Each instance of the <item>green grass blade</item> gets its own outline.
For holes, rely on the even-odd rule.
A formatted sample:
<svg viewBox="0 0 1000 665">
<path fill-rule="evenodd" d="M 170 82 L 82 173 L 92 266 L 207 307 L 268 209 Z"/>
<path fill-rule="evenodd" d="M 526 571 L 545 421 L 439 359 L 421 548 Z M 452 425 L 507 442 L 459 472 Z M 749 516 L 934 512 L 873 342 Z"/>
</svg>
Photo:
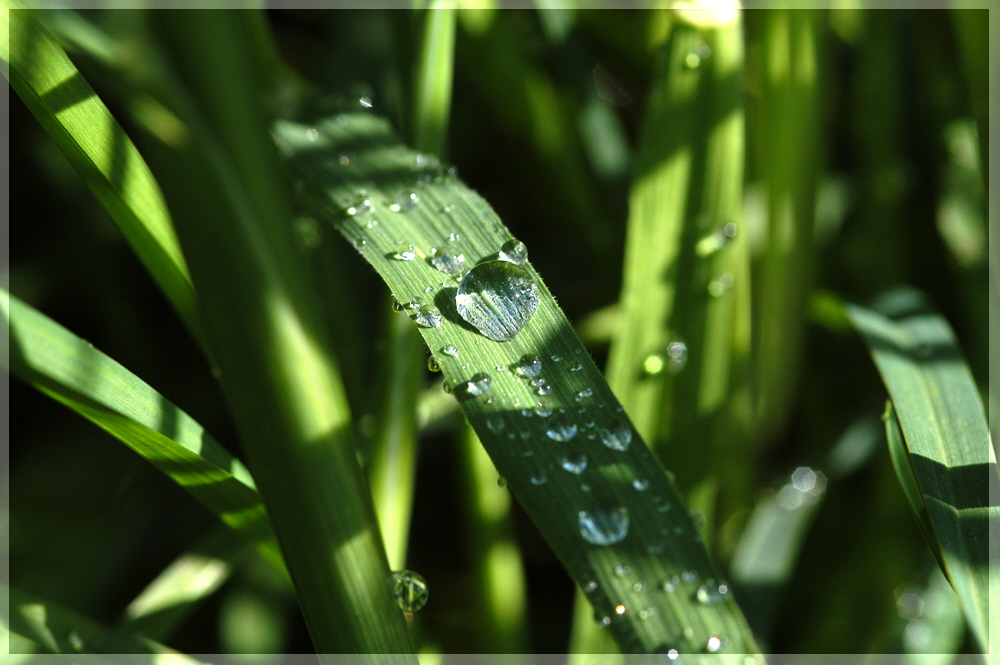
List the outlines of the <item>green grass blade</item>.
<svg viewBox="0 0 1000 665">
<path fill-rule="evenodd" d="M 149 90 L 188 127 L 192 140 L 182 144 L 165 144 L 155 135 L 145 135 L 144 150 L 163 187 L 198 291 L 207 347 L 218 370 L 251 469 L 266 504 L 316 650 L 322 654 L 349 653 L 369 654 L 374 663 L 382 658 L 376 654 L 413 653 L 406 622 L 393 596 L 392 580 L 366 480 L 359 464 L 351 417 L 336 363 L 323 329 L 312 274 L 295 237 L 291 189 L 268 131 L 261 73 L 247 12 L 210 11 L 202 12 L 150 12 L 144 15 L 152 31 L 149 37 L 160 70 L 148 82 Z"/>
<path fill-rule="evenodd" d="M 186 414 L 119 364 L 67 330 L 3 290 L 0 294 L 0 309 L 9 328 L 9 368 L 11 373 L 78 413 L 120 440 L 171 478 L 230 527 L 258 546 L 262 555 L 280 571 L 284 569 L 264 506 L 247 469 Z"/>
<path fill-rule="evenodd" d="M 432 0 L 424 13 L 425 24 L 417 78 L 414 125 L 414 146 L 443 157 L 445 147 L 452 88 L 455 32 L 455 3 L 451 0 Z"/>
<path fill-rule="evenodd" d="M 42 652 L 72 655 L 75 663 L 135 663 L 135 654 L 170 654 L 169 661 L 182 665 L 197 665 L 200 661 L 178 653 L 166 647 L 136 635 L 103 626 L 67 609 L 15 588 L 2 585 L 0 591 L 5 596 L 9 594 L 9 611 L 6 597 L 3 602 L 4 614 L 2 620 L 12 632 L 31 640 L 39 646 Z"/>
<path fill-rule="evenodd" d="M 0 28 L 6 37 L 9 28 L 9 51 L 2 54 L 9 67 L 8 75 L 13 88 L 80 175 L 123 234 L 187 326 L 196 336 L 200 336 L 194 289 L 159 187 L 145 162 L 123 130 L 62 49 L 29 9 L 5 9 L 1 12 L 9 24 Z"/>
<path fill-rule="evenodd" d="M 890 395 L 909 454 L 909 463 L 919 486 L 933 533 L 930 547 L 940 551 L 945 573 L 956 592 L 972 632 L 983 653 L 989 653 L 989 635 L 996 632 L 997 618 L 989 610 L 998 606 L 998 572 L 989 559 L 989 530 L 1000 528 L 1000 509 L 990 502 L 990 487 L 998 482 L 996 462 L 979 393 L 948 323 L 931 309 L 921 294 L 910 290 L 898 290 L 882 298 L 876 310 L 846 304 L 846 311 L 856 329 L 863 336 Z"/>
<path fill-rule="evenodd" d="M 463 255 L 465 269 L 494 257 L 510 235 L 487 203 L 452 176 L 435 169 L 415 170 L 416 156 L 393 137 L 385 121 L 360 110 L 304 123 L 280 120 L 274 127 L 278 143 L 301 182 L 306 203 L 337 226 L 379 273 L 400 302 L 437 308 L 441 325 L 419 329 L 497 469 L 576 581 L 587 588 L 598 617 L 606 617 L 611 631 L 625 651 L 651 652 L 662 647 L 701 652 L 711 635 L 728 638 L 727 651 L 753 651 L 753 641 L 732 598 L 715 605 L 701 605 L 688 593 L 652 592 L 663 578 L 694 570 L 701 585 L 716 574 L 668 477 L 636 434 L 625 452 L 601 444 L 601 429 L 632 428 L 603 377 L 529 263 L 522 267 L 538 286 L 539 309 L 512 340 L 500 343 L 486 338 L 458 317 L 455 300 L 458 278 L 437 270 L 430 261 L 435 249 L 452 241 Z M 590 545 L 581 533 L 580 512 L 593 513 L 612 506 L 627 510 L 630 525 L 623 541 L 605 546 Z M 526 353 L 540 356 L 542 385 L 533 385 L 510 370 Z M 580 453 L 587 455 L 587 471 L 579 476 L 563 469 L 563 457 Z M 491 376 L 491 391 L 478 398 L 467 385 L 479 372 Z M 401 242 L 415 245 L 415 260 L 395 259 Z M 354 155 L 349 168 L 340 168 L 337 158 L 348 146 Z M 615 575 L 615 566 L 630 566 L 628 576 Z M 416 318 L 420 308 L 399 315 Z M 566 429 L 556 426 L 564 418 Z"/>
<path fill-rule="evenodd" d="M 211 531 L 163 570 L 127 607 L 119 627 L 126 632 L 143 635 L 147 638 L 159 641 L 165 641 L 196 608 L 230 578 L 234 569 L 248 552 L 247 543 L 231 530 L 219 528 Z"/>
</svg>

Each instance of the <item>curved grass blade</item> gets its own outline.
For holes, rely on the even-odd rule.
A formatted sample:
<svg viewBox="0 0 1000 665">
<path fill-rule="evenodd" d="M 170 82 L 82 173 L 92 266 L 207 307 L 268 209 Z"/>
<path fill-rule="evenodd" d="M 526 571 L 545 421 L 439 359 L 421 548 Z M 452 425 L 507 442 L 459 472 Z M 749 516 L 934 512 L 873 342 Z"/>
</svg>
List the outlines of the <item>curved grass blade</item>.
<svg viewBox="0 0 1000 665">
<path fill-rule="evenodd" d="M 0 291 L 0 309 L 10 331 L 9 348 L 9 368 L 11 373 L 78 413 L 120 440 L 171 478 L 231 528 L 256 545 L 260 554 L 287 576 L 264 506 L 247 469 L 186 414 L 122 366 L 81 339 L 5 291 Z"/>
<path fill-rule="evenodd" d="M 751 653 L 755 646 L 733 599 L 703 605 L 693 598 L 696 589 L 717 575 L 669 478 L 635 432 L 607 384 L 529 262 L 493 266 L 489 270 L 535 283 L 522 291 L 530 302 L 537 294 L 537 310 L 530 316 L 515 308 L 528 321 L 508 342 L 493 341 L 460 317 L 456 299 L 463 274 L 477 264 L 495 262 L 503 245 L 513 239 L 487 203 L 442 168 L 420 168 L 415 154 L 396 141 L 385 121 L 365 112 L 349 112 L 309 122 L 278 121 L 274 127 L 277 142 L 302 183 L 303 201 L 319 216 L 329 219 L 378 271 L 407 313 L 417 324 L 461 407 L 500 473 L 575 580 L 587 591 L 598 619 L 603 620 L 625 651 L 646 653 L 674 648 L 684 652 L 701 652 L 712 647 L 729 652 Z M 681 594 L 659 591 L 661 580 L 689 571 Z M 504 280 L 476 296 L 488 301 L 510 292 L 510 283 Z M 586 468 L 580 475 L 564 468 L 564 458 L 586 455 Z M 397 257 L 401 242 L 415 245 L 412 260 Z M 349 168 L 342 167 L 337 159 L 346 150 L 353 154 Z M 533 376 L 535 364 L 521 359 L 537 355 L 539 371 Z"/>
<path fill-rule="evenodd" d="M 2 585 L 0 589 L 4 595 L 9 594 L 9 615 L 3 616 L 3 621 L 11 631 L 34 642 L 45 652 L 59 654 L 71 654 L 75 663 L 120 663 L 124 665 L 137 662 L 135 654 L 163 654 L 155 661 L 180 665 L 197 665 L 200 661 L 179 653 L 145 638 L 103 626 L 63 607 L 36 597 L 18 589 Z M 6 615 L 8 603 L 4 602 L 3 607 Z"/>
<path fill-rule="evenodd" d="M 991 530 L 1000 528 L 1000 508 L 991 502 L 990 491 L 998 482 L 996 462 L 979 393 L 947 321 L 932 310 L 920 292 L 901 288 L 882 297 L 873 310 L 847 303 L 845 310 L 856 329 L 863 336 L 890 395 L 909 454 L 909 465 L 918 484 L 931 532 L 930 548 L 940 553 L 944 572 L 957 594 L 970 629 L 983 653 L 989 653 L 989 635 L 996 634 L 998 618 L 990 611 L 1000 600 L 1000 572 L 990 560 L 989 541 Z M 915 505 L 919 521 L 924 510 Z"/>
<path fill-rule="evenodd" d="M 10 84 L 77 171 L 123 234 L 192 333 L 200 338 L 195 292 L 160 189 L 145 162 L 123 130 L 62 49 L 29 9 L 5 8 L 2 13 L 10 25 L 0 27 L 5 36 L 9 27 L 9 51 L 2 56 L 8 63 Z"/>
</svg>

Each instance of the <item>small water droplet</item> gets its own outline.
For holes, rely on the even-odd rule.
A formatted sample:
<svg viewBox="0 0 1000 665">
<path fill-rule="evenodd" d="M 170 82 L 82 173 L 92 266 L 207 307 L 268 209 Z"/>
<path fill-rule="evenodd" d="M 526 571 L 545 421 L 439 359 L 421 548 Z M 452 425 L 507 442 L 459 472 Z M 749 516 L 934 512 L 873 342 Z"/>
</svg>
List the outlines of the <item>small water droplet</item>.
<svg viewBox="0 0 1000 665">
<path fill-rule="evenodd" d="M 583 591 L 588 594 L 592 593 L 597 590 L 599 585 L 596 581 L 591 580 L 587 582 L 587 583 L 583 585 Z"/>
<path fill-rule="evenodd" d="M 550 419 L 547 424 L 546 434 L 550 439 L 560 442 L 565 442 L 570 440 L 576 436 L 577 432 L 577 425 L 571 422 L 560 414 Z"/>
<path fill-rule="evenodd" d="M 605 616 L 600 619 L 600 621 L 601 625 L 605 627 L 610 626 L 611 622 L 611 620 L 610 616 Z"/>
<path fill-rule="evenodd" d="M 464 268 L 465 257 L 461 251 L 454 243 L 448 243 L 434 249 L 433 254 L 430 261 L 434 268 L 447 274 L 453 274 L 461 272 Z"/>
<path fill-rule="evenodd" d="M 404 261 L 412 261 L 416 258 L 415 246 L 413 243 L 401 242 L 398 247 L 392 258 Z"/>
<path fill-rule="evenodd" d="M 507 341 L 514 338 L 532 317 L 538 306 L 540 298 L 538 286 L 525 269 L 505 261 L 490 261 L 476 266 L 465 275 L 460 284 L 456 297 L 456 305 L 460 316 L 475 327 L 484 336 L 495 341 Z"/>
<path fill-rule="evenodd" d="M 663 579 L 660 584 L 660 589 L 666 592 L 671 592 L 675 591 L 680 583 L 680 578 L 676 575 L 669 578 Z"/>
<path fill-rule="evenodd" d="M 732 273 L 726 272 L 721 275 L 716 279 L 712 281 L 708 284 L 708 293 L 714 297 L 721 297 L 734 285 L 735 281 L 734 277 Z"/>
<path fill-rule="evenodd" d="M 583 473 L 587 465 L 587 458 L 585 454 L 581 453 L 577 454 L 566 456 L 561 459 L 561 467 L 568 472 L 579 475 Z"/>
<path fill-rule="evenodd" d="M 723 232 L 727 237 L 732 238 L 737 235 L 737 226 L 734 222 L 730 222 L 725 224 L 723 228 Z"/>
<path fill-rule="evenodd" d="M 361 97 L 359 100 L 360 105 L 365 108 L 372 108 L 373 104 L 370 98 L 366 97 Z"/>
<path fill-rule="evenodd" d="M 390 210 L 397 212 L 405 212 L 414 209 L 419 205 L 420 201 L 418 194 L 416 192 L 399 190 L 394 195 L 393 202 L 390 206 Z"/>
<path fill-rule="evenodd" d="M 702 59 L 700 55 L 696 52 L 692 51 L 685 56 L 684 61 L 685 66 L 689 69 L 697 69 L 700 65 Z"/>
<path fill-rule="evenodd" d="M 685 343 L 680 341 L 674 341 L 667 346 L 667 354 L 669 358 L 669 369 L 671 373 L 676 373 L 683 369 L 687 361 L 688 350 Z"/>
<path fill-rule="evenodd" d="M 648 375 L 653 376 L 658 375 L 663 369 L 665 365 L 665 361 L 662 355 L 658 354 L 649 354 L 644 360 L 642 366 L 643 372 Z"/>
<path fill-rule="evenodd" d="M 524 264 L 527 260 L 527 250 L 524 244 L 517 240 L 512 239 L 503 244 L 498 255 L 499 260 L 506 261 L 518 265 Z"/>
<path fill-rule="evenodd" d="M 583 369 L 583 365 L 582 363 L 578 363 L 570 367 L 570 371 L 577 372 L 582 371 Z"/>
<path fill-rule="evenodd" d="M 351 160 L 350 156 L 346 155 L 341 155 L 338 161 L 340 165 L 345 166 L 349 165 Z"/>
<path fill-rule="evenodd" d="M 477 397 L 484 395 L 492 389 L 492 380 L 490 376 L 484 373 L 476 373 L 466 384 L 466 392 L 470 395 Z"/>
<path fill-rule="evenodd" d="M 713 635 L 708 638 L 706 642 L 706 650 L 711 653 L 718 652 L 722 647 L 724 643 L 722 638 Z"/>
<path fill-rule="evenodd" d="M 486 422 L 487 426 L 492 432 L 497 433 L 501 432 L 505 427 L 504 420 L 499 416 L 495 415 L 489 417 Z"/>
<path fill-rule="evenodd" d="M 404 612 L 411 613 L 418 611 L 426 604 L 429 594 L 426 582 L 422 576 L 415 572 L 409 570 L 393 571 L 394 596 L 398 605 Z"/>
<path fill-rule="evenodd" d="M 522 377 L 529 378 L 535 377 L 541 372 L 542 366 L 541 362 L 537 355 L 526 354 L 518 361 L 512 365 L 512 369 L 515 374 Z"/>
<path fill-rule="evenodd" d="M 78 631 L 75 629 L 68 634 L 68 640 L 71 647 L 78 652 L 83 652 L 87 646 L 84 639 Z"/>
<path fill-rule="evenodd" d="M 446 355 L 452 357 L 459 357 L 459 350 L 453 345 L 448 346 L 442 347 L 441 352 Z"/>
<path fill-rule="evenodd" d="M 445 393 L 449 395 L 453 394 L 453 390 L 451 385 L 449 381 L 445 380 L 442 383 L 442 389 Z"/>
<path fill-rule="evenodd" d="M 435 356 L 432 355 L 428 357 L 427 363 L 427 367 L 429 371 L 436 372 L 440 372 L 441 370 L 439 362 Z"/>
<path fill-rule="evenodd" d="M 530 481 L 533 485 L 538 486 L 544 485 L 547 481 L 547 477 L 544 471 L 540 471 L 530 477 Z"/>
<path fill-rule="evenodd" d="M 634 592 L 641 593 L 646 591 L 646 585 L 642 581 L 638 581 L 633 584 L 632 588 Z"/>
<path fill-rule="evenodd" d="M 392 311 L 399 313 L 404 311 L 404 305 L 398 301 L 395 296 L 392 297 L 391 307 Z"/>
<path fill-rule="evenodd" d="M 581 535 L 588 542 L 594 545 L 605 546 L 620 542 L 627 536 L 629 525 L 629 518 L 627 508 L 616 504 L 607 504 L 590 511 L 582 510 L 578 512 L 578 522 Z"/>
<path fill-rule="evenodd" d="M 696 597 L 699 602 L 704 605 L 716 605 L 723 602 L 728 592 L 728 588 L 726 584 L 718 585 L 710 581 L 698 587 L 696 593 Z"/>
<path fill-rule="evenodd" d="M 681 575 L 682 582 L 688 583 L 692 583 L 698 580 L 698 572 L 692 569 L 684 571 Z"/>
<path fill-rule="evenodd" d="M 623 578 L 627 577 L 631 572 L 631 568 L 627 565 L 616 565 L 614 568 L 614 572 L 617 577 Z"/>
<path fill-rule="evenodd" d="M 531 385 L 535 387 L 539 387 L 545 384 L 545 379 L 540 377 L 530 381 Z"/>
<path fill-rule="evenodd" d="M 645 491 L 649 485 L 649 481 L 645 479 L 640 479 L 636 478 L 632 483 L 633 487 L 636 491 Z"/>
<path fill-rule="evenodd" d="M 314 142 L 318 139 L 319 133 L 315 128 L 309 128 L 306 132 L 306 137 L 309 142 Z"/>
<path fill-rule="evenodd" d="M 645 620 L 655 614 L 655 610 L 651 607 L 647 607 L 639 612 L 639 619 Z"/>
<path fill-rule="evenodd" d="M 629 448 L 632 438 L 632 432 L 631 428 L 626 422 L 618 420 L 613 422 L 606 428 L 599 429 L 598 433 L 603 444 L 610 449 L 618 451 L 625 451 Z"/>
<path fill-rule="evenodd" d="M 546 418 L 552 415 L 552 409 L 548 408 L 543 405 L 539 405 L 534 409 L 534 413 L 539 417 Z"/>
<path fill-rule="evenodd" d="M 414 319 L 419 326 L 427 328 L 437 328 L 441 326 L 442 321 L 442 317 L 439 311 L 435 308 L 431 306 L 426 305 L 419 308 L 416 313 Z"/>
<path fill-rule="evenodd" d="M 507 482 L 505 478 L 501 476 L 502 477 L 498 477 L 497 481 L 497 485 L 502 488 L 504 488 L 507 486 Z"/>
<path fill-rule="evenodd" d="M 536 392 L 539 396 L 546 396 L 552 394 L 552 390 L 551 385 L 545 384 L 537 387 Z"/>
<path fill-rule="evenodd" d="M 346 211 L 349 215 L 361 215 L 370 213 L 374 210 L 374 205 L 372 199 L 367 194 L 366 190 L 360 190 L 352 200 L 351 204 Z"/>
<path fill-rule="evenodd" d="M 562 359 L 561 356 L 557 355 L 553 355 L 552 354 L 551 359 L 553 362 L 561 362 Z"/>
<path fill-rule="evenodd" d="M 592 396 L 593 394 L 593 390 L 589 388 L 584 388 L 586 389 L 581 390 L 577 393 L 575 397 L 576 401 L 581 401 Z"/>
</svg>

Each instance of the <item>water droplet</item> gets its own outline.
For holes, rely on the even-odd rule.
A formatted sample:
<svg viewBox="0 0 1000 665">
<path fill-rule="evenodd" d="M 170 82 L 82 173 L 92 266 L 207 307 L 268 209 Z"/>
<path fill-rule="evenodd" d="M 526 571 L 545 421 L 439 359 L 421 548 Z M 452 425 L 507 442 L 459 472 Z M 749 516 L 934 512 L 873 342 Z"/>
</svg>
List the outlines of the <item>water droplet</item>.
<svg viewBox="0 0 1000 665">
<path fill-rule="evenodd" d="M 704 605 L 716 605 L 723 602 L 728 592 L 728 587 L 724 584 L 716 586 L 714 582 L 710 581 L 700 586 L 696 592 L 696 597 L 699 602 Z"/>
<path fill-rule="evenodd" d="M 442 347 L 441 352 L 446 355 L 452 357 L 459 357 L 459 350 L 454 346 L 450 345 L 448 346 Z"/>
<path fill-rule="evenodd" d="M 401 242 L 392 258 L 404 261 L 413 261 L 416 256 L 414 243 Z"/>
<path fill-rule="evenodd" d="M 340 165 L 345 166 L 349 165 L 351 160 L 350 156 L 346 155 L 341 155 L 338 161 Z"/>
<path fill-rule="evenodd" d="M 677 373 L 686 365 L 688 352 L 686 344 L 680 341 L 676 341 L 669 344 L 667 348 L 667 354 L 670 360 L 669 365 L 669 370 L 673 373 Z"/>
<path fill-rule="evenodd" d="M 578 523 L 582 537 L 591 544 L 602 546 L 611 545 L 622 541 L 627 536 L 629 525 L 629 518 L 627 509 L 623 506 L 612 504 L 608 504 L 589 511 L 580 510 L 578 514 Z"/>
<path fill-rule="evenodd" d="M 545 384 L 545 379 L 540 377 L 530 381 L 531 385 L 535 387 L 539 387 Z"/>
<path fill-rule="evenodd" d="M 643 620 L 647 619 L 654 614 L 655 614 L 655 610 L 651 607 L 647 607 L 639 612 L 639 618 Z"/>
<path fill-rule="evenodd" d="M 457 246 L 451 243 L 446 244 L 434 249 L 430 262 L 436 269 L 447 274 L 453 274 L 461 272 L 464 268 L 465 257 L 463 253 L 459 250 Z"/>
<path fill-rule="evenodd" d="M 638 581 L 633 584 L 632 588 L 634 592 L 641 593 L 646 591 L 646 585 L 642 581 Z"/>
<path fill-rule="evenodd" d="M 442 388 L 445 393 L 450 395 L 454 392 L 453 391 L 452 387 L 449 381 L 445 380 L 442 383 Z"/>
<path fill-rule="evenodd" d="M 600 621 L 601 625 L 605 627 L 609 626 L 611 623 L 611 619 L 609 616 L 605 616 L 600 619 Z"/>
<path fill-rule="evenodd" d="M 438 167 L 440 163 L 438 157 L 428 154 L 419 153 L 415 155 L 414 162 L 414 169 L 419 170 Z"/>
<path fill-rule="evenodd" d="M 538 486 L 544 485 L 547 481 L 547 477 L 544 471 L 540 471 L 530 477 L 530 481 L 533 485 Z"/>
<path fill-rule="evenodd" d="M 78 652 L 83 652 L 87 646 L 84 639 L 78 631 L 75 629 L 68 634 L 68 640 L 71 647 Z"/>
<path fill-rule="evenodd" d="M 722 638 L 713 635 L 708 638 L 706 642 L 706 650 L 711 653 L 718 652 L 722 647 L 724 643 Z"/>
<path fill-rule="evenodd" d="M 518 362 L 513 364 L 512 368 L 515 374 L 522 377 L 529 378 L 535 377 L 541 372 L 542 366 L 540 359 L 537 355 L 525 354 Z"/>
<path fill-rule="evenodd" d="M 504 420 L 500 417 L 495 415 L 489 417 L 486 422 L 487 426 L 492 432 L 497 433 L 501 432 L 505 427 Z"/>
<path fill-rule="evenodd" d="M 669 649 L 666 653 L 669 660 L 676 660 L 679 656 L 679 651 L 676 649 Z"/>
<path fill-rule="evenodd" d="M 499 260 L 506 261 L 518 265 L 524 264 L 527 260 L 527 250 L 524 244 L 517 240 L 512 239 L 503 244 L 498 255 Z"/>
<path fill-rule="evenodd" d="M 577 393 L 575 398 L 577 401 L 581 401 L 592 396 L 593 392 L 591 388 L 587 388 L 582 390 Z"/>
<path fill-rule="evenodd" d="M 599 585 L 596 581 L 591 580 L 586 583 L 583 587 L 583 591 L 588 594 L 592 593 L 597 590 Z"/>
<path fill-rule="evenodd" d="M 360 105 L 365 108 L 372 108 L 373 104 L 370 98 L 366 97 L 361 97 L 359 101 Z"/>
<path fill-rule="evenodd" d="M 548 408 L 543 405 L 540 405 L 533 410 L 535 414 L 540 417 L 546 418 L 552 415 L 552 410 Z"/>
<path fill-rule="evenodd" d="M 428 357 L 427 363 L 427 367 L 429 371 L 436 372 L 440 372 L 441 370 L 439 362 L 435 356 L 432 355 Z"/>
<path fill-rule="evenodd" d="M 660 584 L 660 589 L 666 592 L 674 592 L 680 583 L 680 579 L 677 575 L 672 577 L 663 579 Z"/>
<path fill-rule="evenodd" d="M 476 373 L 466 384 L 466 392 L 470 395 L 477 397 L 481 396 L 490 391 L 492 387 L 492 380 L 490 376 L 484 373 Z"/>
<path fill-rule="evenodd" d="M 618 604 L 615 608 L 615 613 L 620 616 L 625 614 L 625 613 L 627 609 L 625 605 L 623 604 Z"/>
<path fill-rule="evenodd" d="M 394 202 L 390 206 L 390 210 L 397 212 L 405 212 L 416 208 L 419 204 L 420 200 L 416 192 L 399 190 L 394 195 Z"/>
<path fill-rule="evenodd" d="M 371 213 L 375 206 L 365 190 L 360 190 L 352 200 L 351 204 L 346 211 L 349 215 L 361 215 Z"/>
<path fill-rule="evenodd" d="M 391 304 L 391 309 L 395 312 L 399 313 L 404 311 L 404 307 L 402 303 L 401 303 L 393 296 Z"/>
<path fill-rule="evenodd" d="M 504 488 L 507 486 L 507 482 L 505 478 L 501 476 L 502 477 L 498 477 L 497 483 L 499 487 Z"/>
<path fill-rule="evenodd" d="M 552 354 L 551 359 L 553 362 L 559 362 L 562 360 L 561 356 L 557 355 L 553 355 Z"/>
<path fill-rule="evenodd" d="M 507 341 L 514 338 L 533 316 L 540 299 L 538 286 L 525 270 L 511 263 L 500 261 L 490 261 L 476 266 L 465 275 L 460 284 L 456 297 L 456 306 L 461 317 L 472 325 L 484 336 L 495 341 Z"/>
<path fill-rule="evenodd" d="M 583 473 L 587 465 L 587 456 L 581 453 L 563 457 L 560 462 L 563 469 L 571 473 L 579 475 Z"/>
<path fill-rule="evenodd" d="M 442 317 L 439 311 L 435 308 L 431 306 L 426 305 L 419 308 L 416 313 L 414 319 L 419 326 L 427 328 L 437 328 L 441 326 L 442 321 Z"/>
<path fill-rule="evenodd" d="M 627 565 L 616 565 L 614 568 L 614 572 L 617 577 L 623 578 L 627 577 L 631 572 L 631 568 Z"/>
<path fill-rule="evenodd" d="M 629 448 L 632 438 L 632 431 L 630 426 L 626 422 L 618 420 L 612 423 L 606 428 L 601 428 L 598 433 L 603 444 L 610 449 L 618 451 L 625 451 Z"/>
<path fill-rule="evenodd" d="M 558 415 L 548 421 L 546 432 L 547 436 L 554 441 L 563 442 L 569 441 L 577 435 L 577 426 L 562 416 Z"/>
<path fill-rule="evenodd" d="M 318 139 L 319 133 L 315 128 L 309 128 L 306 132 L 306 137 L 309 142 L 314 142 Z"/>
<path fill-rule="evenodd" d="M 714 297 L 720 297 L 723 295 L 734 285 L 735 281 L 734 277 L 732 273 L 726 272 L 721 275 L 716 279 L 712 281 L 708 284 L 708 293 Z"/>
<path fill-rule="evenodd" d="M 689 69 L 697 69 L 700 64 L 702 59 L 700 55 L 696 52 L 692 51 L 685 56 L 684 61 L 685 66 Z"/>
<path fill-rule="evenodd" d="M 698 572 L 692 569 L 690 569 L 685 571 L 681 574 L 681 578 L 683 582 L 687 583 L 691 583 L 698 580 Z"/>
<path fill-rule="evenodd" d="M 649 485 L 649 481 L 645 479 L 635 479 L 632 484 L 634 489 L 637 491 L 645 491 Z"/>
<path fill-rule="evenodd" d="M 583 369 L 583 365 L 582 363 L 578 363 L 570 367 L 570 371 L 577 372 L 582 371 Z"/>
<path fill-rule="evenodd" d="M 398 605 L 404 612 L 411 613 L 418 611 L 426 604 L 429 594 L 426 582 L 422 576 L 415 572 L 409 570 L 393 571 L 394 591 L 394 596 Z"/>
<path fill-rule="evenodd" d="M 551 394 L 552 390 L 551 386 L 547 384 L 544 384 L 537 387 L 536 392 L 539 396 L 546 396 Z"/>
</svg>

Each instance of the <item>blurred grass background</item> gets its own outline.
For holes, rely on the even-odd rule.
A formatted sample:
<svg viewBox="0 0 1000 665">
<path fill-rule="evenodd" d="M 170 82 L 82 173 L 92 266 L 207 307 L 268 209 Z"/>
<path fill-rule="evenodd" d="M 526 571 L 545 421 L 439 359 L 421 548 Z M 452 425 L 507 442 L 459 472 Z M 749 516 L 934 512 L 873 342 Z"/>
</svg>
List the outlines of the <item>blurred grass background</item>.
<svg viewBox="0 0 1000 665">
<path fill-rule="evenodd" d="M 737 598 L 774 653 L 856 653 L 899 650 L 915 620 L 910 594 L 935 589 L 934 566 L 886 454 L 880 415 L 886 392 L 859 339 L 831 328 L 810 295 L 821 289 L 861 303 L 900 283 L 921 288 L 952 325 L 984 396 L 989 356 L 985 182 L 979 153 L 986 130 L 976 104 L 985 86 L 985 10 L 849 10 L 744 12 L 746 148 L 743 224 L 753 279 L 753 326 L 777 338 L 754 394 L 776 394 L 775 406 L 731 444 L 750 464 L 712 464 L 716 486 L 739 489 L 712 515 L 710 542 L 720 568 L 728 570 L 755 505 L 778 499 L 798 466 L 824 473 L 825 491 L 802 531 L 796 565 L 779 589 L 751 589 Z M 654 69 L 653 50 L 671 30 L 661 13 L 647 10 L 458 11 L 454 88 L 446 146 L 463 180 L 485 197 L 515 235 L 530 248 L 532 262 L 603 367 L 621 289 L 630 181 Z M 11 384 L 10 583 L 107 624 L 168 564 L 215 526 L 210 515 L 156 470 L 70 412 L 14 380 Z M 10 291 L 109 354 L 190 414 L 235 454 L 240 448 L 221 393 L 187 332 L 86 187 L 14 94 L 10 97 Z M 274 10 L 266 14 L 286 62 L 323 89 L 357 98 L 365 96 L 406 135 L 412 135 L 410 99 L 420 25 L 411 12 Z M 413 620 L 421 641 L 447 653 L 476 651 L 476 569 L 461 508 L 470 500 L 456 419 L 422 432 L 407 563 L 431 584 L 431 603 Z M 252 557 L 184 623 L 169 645 L 185 652 L 298 652 L 312 649 L 293 595 L 260 560 Z M 347 274 L 352 288 L 330 313 L 349 401 L 362 437 L 375 437 L 377 364 L 390 334 L 384 309 L 364 305 L 387 301 L 381 280 L 346 243 L 324 243 L 335 282 Z M 527 580 L 527 650 L 563 652 L 569 639 L 574 589 L 565 572 L 515 503 L 513 525 Z M 813 58 L 816 100 L 807 108 L 774 92 L 768 68 L 782 26 L 812 41 L 791 40 L 790 62 Z M 777 182 L 792 182 L 803 243 L 782 266 L 767 249 L 774 216 L 766 192 Z M 116 20 L 112 12 L 84 14 L 97 23 Z M 90 81 L 115 113 L 114 95 L 102 93 L 100 79 Z M 792 130 L 803 138 L 787 148 L 779 143 Z"/>
</svg>

